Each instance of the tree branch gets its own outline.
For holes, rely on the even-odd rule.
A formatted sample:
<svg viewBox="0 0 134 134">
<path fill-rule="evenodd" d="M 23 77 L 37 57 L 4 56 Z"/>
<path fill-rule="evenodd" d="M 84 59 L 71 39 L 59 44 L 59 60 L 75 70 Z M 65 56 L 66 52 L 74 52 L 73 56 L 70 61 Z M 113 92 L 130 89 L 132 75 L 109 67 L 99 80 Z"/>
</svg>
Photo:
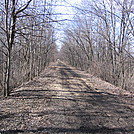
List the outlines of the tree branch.
<svg viewBox="0 0 134 134">
<path fill-rule="evenodd" d="M 16 11 L 16 16 L 18 14 L 27 8 L 32 0 L 29 0 L 25 6 L 20 9 L 21 10 Z"/>
</svg>

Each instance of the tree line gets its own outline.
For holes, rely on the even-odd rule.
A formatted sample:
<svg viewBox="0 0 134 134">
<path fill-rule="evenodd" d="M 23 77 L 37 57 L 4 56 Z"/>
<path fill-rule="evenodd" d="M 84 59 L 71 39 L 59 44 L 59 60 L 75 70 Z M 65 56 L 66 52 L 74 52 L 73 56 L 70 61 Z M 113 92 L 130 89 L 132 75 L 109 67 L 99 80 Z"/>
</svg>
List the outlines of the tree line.
<svg viewBox="0 0 134 134">
<path fill-rule="evenodd" d="M 76 12 L 73 22 L 70 26 L 64 30 L 65 35 L 63 41 L 63 45 L 60 53 L 65 61 L 74 66 L 82 70 L 86 70 L 91 73 L 117 86 L 119 86 L 126 90 L 133 89 L 134 85 L 134 28 L 133 30 L 134 24 L 134 0 L 103 0 L 99 1 L 89 0 L 83 0 L 79 7 L 74 7 Z"/>
<path fill-rule="evenodd" d="M 75 9 L 75 15 L 72 20 L 66 28 L 64 28 L 64 38 L 62 41 L 62 47 L 59 53 L 59 58 L 64 61 L 82 70 L 86 70 L 92 74 L 101 78 L 104 80 L 109 82 L 124 89 L 133 89 L 134 85 L 134 28 L 134 0 L 100 0 L 96 1 L 92 0 L 82 0 L 81 5 L 77 6 L 72 5 L 72 8 Z M 55 61 L 57 53 L 58 53 L 56 43 L 56 29 L 53 23 L 54 22 L 58 23 L 57 17 L 55 17 L 56 13 L 54 8 L 59 5 L 56 4 L 57 1 L 47 0 L 40 1 L 40 0 L 4 0 L 0 2 L 0 92 L 2 92 L 4 96 L 8 96 L 14 87 L 16 87 L 20 85 L 24 82 L 31 80 L 41 72 L 50 62 Z M 61 25 L 65 22 L 61 20 Z"/>
<path fill-rule="evenodd" d="M 38 76 L 41 71 L 52 61 L 54 61 L 55 57 L 55 55 L 57 52 L 55 41 L 55 31 L 52 23 L 54 18 L 52 14 L 53 12 L 53 7 L 48 5 L 51 3 L 56 1 L 51 1 L 29 0 L 24 1 L 12 0 L 3 0 L 1 1 L 0 2 L 0 91 L 5 95 L 3 96 L 8 96 L 14 87 L 21 85 L 22 83 L 33 79 L 33 77 Z"/>
</svg>

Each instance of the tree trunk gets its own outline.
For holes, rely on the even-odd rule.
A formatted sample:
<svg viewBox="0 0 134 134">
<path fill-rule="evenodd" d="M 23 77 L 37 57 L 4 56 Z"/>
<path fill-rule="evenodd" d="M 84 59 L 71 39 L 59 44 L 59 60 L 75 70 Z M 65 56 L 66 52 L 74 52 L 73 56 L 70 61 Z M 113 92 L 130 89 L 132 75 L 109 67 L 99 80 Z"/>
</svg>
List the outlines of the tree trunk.
<svg viewBox="0 0 134 134">
<path fill-rule="evenodd" d="M 6 74 L 5 78 L 6 76 L 5 81 L 4 94 L 5 97 L 9 96 L 10 92 L 10 80 L 11 66 L 11 50 L 9 50 L 9 54 L 7 58 L 6 72 Z"/>
</svg>

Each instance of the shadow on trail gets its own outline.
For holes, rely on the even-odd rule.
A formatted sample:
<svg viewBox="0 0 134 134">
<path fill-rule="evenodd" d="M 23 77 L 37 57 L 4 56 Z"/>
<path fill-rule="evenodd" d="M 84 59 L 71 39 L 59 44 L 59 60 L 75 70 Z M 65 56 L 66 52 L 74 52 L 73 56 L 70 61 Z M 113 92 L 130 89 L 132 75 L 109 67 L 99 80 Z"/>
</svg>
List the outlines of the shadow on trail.
<svg viewBox="0 0 134 134">
<path fill-rule="evenodd" d="M 46 134 L 57 133 L 77 133 L 75 134 L 83 133 L 94 134 L 98 133 L 107 134 L 112 134 L 120 132 L 125 133 L 130 133 L 134 131 L 134 129 L 128 130 L 127 130 L 123 128 L 114 128 L 112 129 L 104 127 L 100 128 L 87 128 L 89 127 L 85 128 L 74 129 L 70 128 L 53 128 L 49 127 L 47 128 L 39 127 L 41 128 L 37 128 L 37 130 L 12 130 L 4 131 L 0 131 L 1 134 L 16 134 L 27 133 L 31 133 L 31 132 L 36 134 L 37 133 L 42 132 L 46 132 Z"/>
<path fill-rule="evenodd" d="M 58 64 L 59 68 L 59 72 L 61 81 L 62 89 L 57 90 L 55 89 L 38 89 L 43 84 L 38 81 L 34 81 L 34 86 L 35 84 L 37 89 L 34 90 L 31 88 L 30 84 L 33 85 L 33 83 L 28 84 L 29 88 L 30 89 L 26 89 L 14 92 L 11 96 L 14 99 L 24 98 L 25 99 L 43 99 L 48 100 L 46 99 L 51 99 L 51 104 L 49 105 L 56 107 L 56 109 L 50 108 L 52 109 L 45 109 L 41 111 L 37 112 L 26 112 L 27 116 L 31 115 L 32 117 L 41 118 L 48 117 L 57 125 L 53 126 L 48 126 L 34 127 L 34 129 L 21 129 L 2 131 L 0 131 L 0 134 L 7 134 L 36 133 L 34 134 L 42 133 L 46 133 L 50 134 L 55 133 L 73 133 L 80 134 L 85 133 L 90 134 L 114 134 L 118 133 L 123 134 L 128 133 L 132 134 L 134 131 L 133 123 L 134 111 L 127 106 L 127 104 L 123 103 L 117 95 L 112 94 L 104 92 L 95 92 L 84 80 L 80 79 L 86 77 L 78 74 L 67 66 L 62 64 Z M 20 118 L 23 113 L 19 112 L 12 114 L 0 114 L 0 120 L 3 120 L 7 118 L 11 120 L 18 116 Z M 61 116 L 65 116 L 65 120 L 62 120 Z M 64 124 L 71 127 L 62 126 Z M 62 106 L 64 102 L 64 107 Z"/>
</svg>

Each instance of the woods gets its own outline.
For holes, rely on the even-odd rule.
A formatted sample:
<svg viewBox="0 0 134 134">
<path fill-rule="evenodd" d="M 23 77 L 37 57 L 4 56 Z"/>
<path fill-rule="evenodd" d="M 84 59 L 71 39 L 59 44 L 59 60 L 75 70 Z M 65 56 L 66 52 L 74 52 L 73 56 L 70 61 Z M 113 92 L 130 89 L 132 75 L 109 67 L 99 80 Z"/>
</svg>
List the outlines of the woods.
<svg viewBox="0 0 134 134">
<path fill-rule="evenodd" d="M 102 78 L 102 79 L 122 88 L 128 90 L 130 89 L 133 90 L 134 84 L 134 39 L 134 28 L 133 30 L 134 23 L 133 18 L 134 20 L 134 0 L 125 0 L 121 1 L 117 0 L 89 1 L 85 1 L 83 0 L 80 6 L 76 10 L 77 13 L 74 18 L 74 22 L 69 28 L 65 30 L 65 36 L 63 42 L 63 46 L 60 52 L 64 55 L 64 59 L 70 64 L 82 70 L 87 70 L 94 75 Z"/>
<path fill-rule="evenodd" d="M 134 27 L 134 0 L 48 0 L 2 0 L 0 3 L 0 134 L 73 134 L 118 134 L 130 134 L 134 133 Z"/>
<path fill-rule="evenodd" d="M 0 16 L 1 14 L 0 21 L 0 88 L 3 92 L 4 96 L 8 96 L 13 88 L 27 81 L 32 79 L 33 77 L 38 76 L 41 71 L 49 64 L 49 62 L 54 60 L 54 54 L 56 51 L 56 47 L 54 33 L 54 29 L 51 23 L 52 15 L 52 7 L 48 6 L 48 3 L 45 1 L 32 0 L 26 1 L 6 0 L 0 2 Z"/>
<path fill-rule="evenodd" d="M 63 44 L 61 49 L 58 54 L 60 59 L 64 61 L 73 66 L 86 71 L 107 81 L 126 90 L 133 89 L 134 85 L 134 28 L 133 30 L 134 22 L 134 4 L 133 0 L 106 0 L 100 1 L 86 0 L 82 0 L 80 5 L 71 5 L 73 9 L 75 14 L 71 22 L 66 22 L 70 24 L 64 29 L 64 39 L 58 39 Z M 52 22 L 58 23 L 60 20 L 62 25 L 67 19 L 58 18 L 58 15 L 62 16 L 62 13 L 56 13 L 56 7 L 59 6 L 60 8 L 65 5 L 58 5 L 56 1 L 46 0 L 42 1 L 36 0 L 27 0 L 23 1 L 15 0 L 5 0 L 0 2 L 0 49 L 0 91 L 5 95 L 3 96 L 8 96 L 13 88 L 18 86 L 25 82 L 33 79 L 34 77 L 39 75 L 40 73 L 50 62 L 55 61 L 58 52 L 57 48 L 56 39 L 57 34 L 56 25 Z"/>
</svg>

